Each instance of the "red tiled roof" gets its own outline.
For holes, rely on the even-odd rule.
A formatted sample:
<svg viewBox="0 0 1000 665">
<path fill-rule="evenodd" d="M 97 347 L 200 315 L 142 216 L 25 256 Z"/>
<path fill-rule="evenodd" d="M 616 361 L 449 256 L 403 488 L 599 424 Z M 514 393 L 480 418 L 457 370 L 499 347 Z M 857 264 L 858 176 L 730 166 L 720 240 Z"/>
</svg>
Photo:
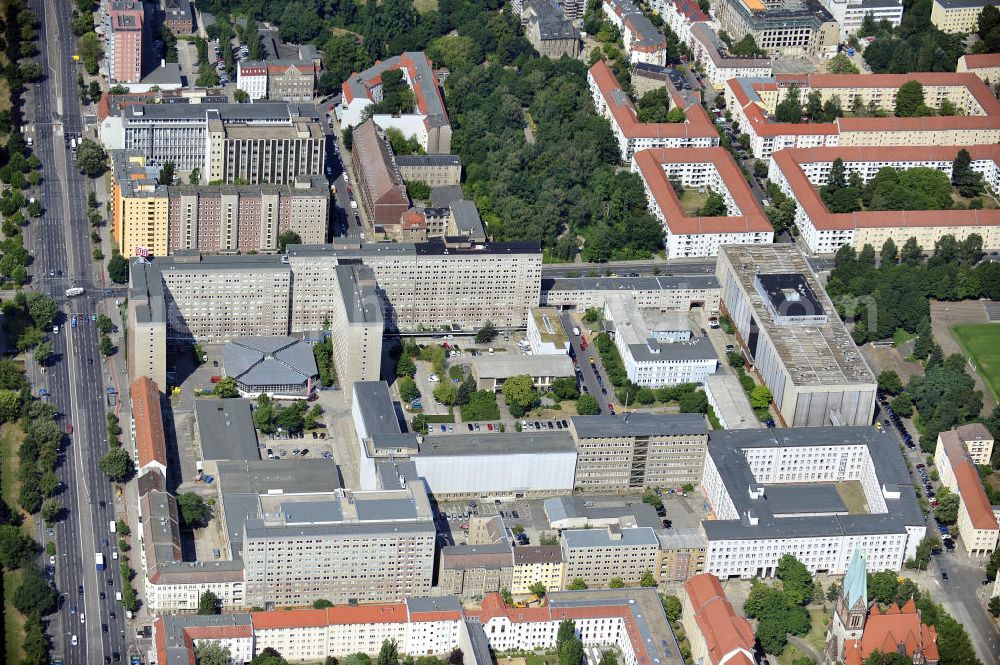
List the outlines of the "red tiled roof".
<svg viewBox="0 0 1000 665">
<path fill-rule="evenodd" d="M 617 125 L 626 138 L 718 138 L 718 133 L 704 108 L 698 103 L 685 108 L 685 123 L 643 123 L 639 121 L 633 104 L 625 95 L 609 66 L 603 61 L 598 61 L 588 70 L 597 85 Z M 683 108 L 683 100 L 677 95 L 672 95 L 673 103 Z M 619 103 L 615 98 L 614 91 L 619 92 L 623 101 Z"/>
<path fill-rule="evenodd" d="M 738 167 L 730 154 L 721 147 L 704 147 L 700 148 L 664 148 L 643 150 L 636 153 L 634 157 L 643 179 L 649 187 L 657 204 L 663 212 L 667 224 L 672 234 L 695 234 L 768 232 L 773 230 L 763 210 L 751 191 Z M 743 215 L 736 217 L 691 217 L 686 214 L 662 166 L 668 163 L 710 163 L 715 166 Z"/>
<path fill-rule="evenodd" d="M 933 627 L 922 624 L 914 602 L 912 598 L 901 608 L 894 604 L 889 606 L 885 612 L 881 612 L 877 606 L 873 607 L 866 622 L 863 634 L 860 640 L 849 640 L 845 642 L 845 665 L 859 665 L 875 651 L 884 653 L 897 652 L 902 648 L 907 656 L 913 656 L 917 651 L 921 651 L 927 661 L 934 662 L 939 661 L 939 651 L 936 643 L 937 635 Z"/>
<path fill-rule="evenodd" d="M 320 627 L 336 625 L 419 622 L 452 621 L 462 620 L 461 611 L 440 611 L 408 613 L 405 603 L 386 604 L 350 606 L 338 606 L 322 609 L 303 609 L 251 612 L 251 621 L 255 630 L 279 629 L 301 627 Z"/>
<path fill-rule="evenodd" d="M 974 69 L 1000 67 L 1000 53 L 990 53 L 988 54 L 971 54 L 962 56 L 965 62 L 966 68 L 971 70 Z"/>
<path fill-rule="evenodd" d="M 905 82 L 915 80 L 926 86 L 949 86 L 966 88 L 984 110 L 985 116 L 942 116 L 915 118 L 839 118 L 833 123 L 778 123 L 768 118 L 756 102 L 752 102 L 736 79 L 726 82 L 757 135 L 770 137 L 782 135 L 824 135 L 856 131 L 931 131 L 993 129 L 1000 129 L 1000 103 L 978 76 L 973 73 L 922 72 L 906 74 L 867 74 L 863 75 L 841 74 L 776 75 L 774 83 L 769 82 L 753 83 L 754 90 L 771 90 L 796 84 L 811 90 L 827 88 L 878 88 L 897 89 Z"/>
<path fill-rule="evenodd" d="M 726 597 L 717 577 L 710 574 L 699 574 L 685 581 L 684 587 L 695 613 L 695 620 L 704 638 L 712 665 L 717 665 L 734 652 L 741 652 L 742 661 L 729 660 L 728 663 L 747 662 L 746 652 L 753 653 L 755 642 L 754 632 L 749 623 L 744 617 L 736 613 Z"/>
<path fill-rule="evenodd" d="M 158 463 L 167 466 L 164 431 L 159 399 L 159 391 L 154 381 L 148 377 L 143 376 L 132 383 L 131 390 L 131 397 L 135 427 L 135 437 L 138 459 L 138 465 L 140 469 L 151 463 Z"/>
<path fill-rule="evenodd" d="M 1000 527 L 993 512 L 991 504 L 985 492 L 977 469 L 973 464 L 966 447 L 958 432 L 954 430 L 939 433 L 943 449 L 952 466 L 961 499 L 969 515 L 972 526 L 976 529 L 998 530 Z"/>
<path fill-rule="evenodd" d="M 946 226 L 1000 226 L 1000 210 L 872 211 L 862 211 L 850 213 L 830 213 L 818 192 L 803 171 L 800 165 L 815 162 L 831 162 L 839 157 L 846 162 L 949 161 L 964 147 L 973 159 L 990 159 L 1000 162 L 1000 146 L 974 146 L 831 147 L 817 148 L 791 148 L 773 152 L 772 158 L 788 182 L 794 197 L 818 230 L 897 227 L 904 228 Z"/>
</svg>

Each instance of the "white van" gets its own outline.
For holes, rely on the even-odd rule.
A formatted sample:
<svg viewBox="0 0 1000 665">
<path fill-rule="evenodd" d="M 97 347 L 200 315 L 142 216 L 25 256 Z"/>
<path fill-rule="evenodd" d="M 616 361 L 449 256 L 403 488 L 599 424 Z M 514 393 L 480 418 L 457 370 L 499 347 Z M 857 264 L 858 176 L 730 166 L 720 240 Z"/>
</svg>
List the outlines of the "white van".
<svg viewBox="0 0 1000 665">
<path fill-rule="evenodd" d="M 113 534 L 117 533 L 116 522 L 114 521 L 110 521 L 109 524 L 109 533 Z"/>
</svg>

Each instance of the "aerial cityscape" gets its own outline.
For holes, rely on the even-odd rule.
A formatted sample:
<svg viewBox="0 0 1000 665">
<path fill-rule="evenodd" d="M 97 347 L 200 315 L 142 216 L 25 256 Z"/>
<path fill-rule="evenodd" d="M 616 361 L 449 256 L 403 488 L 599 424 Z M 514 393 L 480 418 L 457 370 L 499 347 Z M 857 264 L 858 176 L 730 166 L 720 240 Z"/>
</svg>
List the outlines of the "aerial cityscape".
<svg viewBox="0 0 1000 665">
<path fill-rule="evenodd" d="M 1000 661 L 1000 102 L 1000 8 L 986 0 L 0 0 L 0 588 L 3 598 L 0 663 L 19 665 L 986 665 Z"/>
</svg>

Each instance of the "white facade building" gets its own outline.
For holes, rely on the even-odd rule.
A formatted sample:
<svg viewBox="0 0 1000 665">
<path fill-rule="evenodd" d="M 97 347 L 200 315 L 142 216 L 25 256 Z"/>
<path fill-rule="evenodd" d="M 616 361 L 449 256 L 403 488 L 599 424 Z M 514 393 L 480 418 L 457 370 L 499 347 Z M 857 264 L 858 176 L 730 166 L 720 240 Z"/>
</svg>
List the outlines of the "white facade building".
<svg viewBox="0 0 1000 665">
<path fill-rule="evenodd" d="M 900 570 L 906 560 L 912 558 L 927 529 L 906 465 L 895 442 L 872 427 L 836 428 L 805 428 L 725 431 L 711 434 L 702 484 L 703 491 L 717 519 L 702 522 L 708 541 L 705 569 L 723 579 L 773 576 L 782 554 L 793 554 L 813 573 L 845 574 L 855 550 L 863 550 L 869 571 Z M 835 483 L 859 482 L 867 504 L 866 514 L 851 513 L 841 499 Z"/>
<path fill-rule="evenodd" d="M 711 342 L 705 337 L 680 341 L 669 341 L 677 338 L 677 329 L 665 329 L 655 324 L 652 330 L 646 323 L 631 296 L 611 295 L 606 298 L 604 317 L 613 325 L 615 343 L 624 364 L 629 380 L 638 385 L 651 388 L 688 383 L 701 383 L 718 368 L 718 360 Z"/>
</svg>

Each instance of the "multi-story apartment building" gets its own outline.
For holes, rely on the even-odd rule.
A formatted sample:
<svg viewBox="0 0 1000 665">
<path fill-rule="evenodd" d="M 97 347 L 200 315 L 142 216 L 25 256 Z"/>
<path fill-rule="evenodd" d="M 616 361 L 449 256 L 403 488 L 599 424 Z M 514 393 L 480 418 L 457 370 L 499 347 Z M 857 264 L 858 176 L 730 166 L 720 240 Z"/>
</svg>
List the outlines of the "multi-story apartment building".
<svg viewBox="0 0 1000 665">
<path fill-rule="evenodd" d="M 129 381 L 145 376 L 166 389 L 168 385 L 166 365 L 167 332 L 166 323 L 166 306 L 164 288 L 158 271 L 148 270 L 145 264 L 140 263 L 133 266 L 130 271 L 130 281 L 127 303 L 127 317 L 129 333 L 126 337 L 128 360 Z"/>
<path fill-rule="evenodd" d="M 541 252 L 537 243 L 474 243 L 461 240 L 454 242 L 384 243 L 334 249 L 330 246 L 291 245 L 288 252 L 289 261 L 296 267 L 335 253 L 337 260 L 362 263 L 373 269 L 382 300 L 386 328 L 414 329 L 420 326 L 435 328 L 456 325 L 464 329 L 477 329 L 488 320 L 499 328 L 524 327 L 530 308 L 538 304 L 541 267 Z"/>
<path fill-rule="evenodd" d="M 782 554 L 793 554 L 811 571 L 844 575 L 856 549 L 865 555 L 869 571 L 900 570 L 905 561 L 913 557 L 926 532 L 926 523 L 898 444 L 870 426 L 719 431 L 711 433 L 701 486 L 715 519 L 701 521 L 708 543 L 705 571 L 722 578 L 772 577 Z M 839 483 L 859 484 L 866 501 L 866 511 L 848 510 L 837 489 Z"/>
<path fill-rule="evenodd" d="M 334 310 L 329 320 L 333 347 L 333 358 L 341 387 L 349 393 L 357 381 L 379 381 L 382 356 L 382 340 L 384 324 L 374 273 L 369 267 L 362 265 L 340 265 L 335 268 L 337 285 L 340 297 L 331 298 Z"/>
<path fill-rule="evenodd" d="M 225 609 L 245 608 L 243 563 L 237 560 L 213 560 L 198 562 L 186 562 L 182 560 L 178 505 L 174 496 L 164 491 L 152 490 L 139 497 L 138 553 L 141 570 L 145 571 L 143 596 L 147 607 L 153 613 L 197 611 L 199 597 L 207 591 L 213 592 Z"/>
<path fill-rule="evenodd" d="M 420 181 L 432 188 L 461 184 L 462 159 L 457 155 L 440 154 L 442 155 L 395 155 L 394 159 L 399 172 L 404 181 Z"/>
<path fill-rule="evenodd" d="M 942 485 L 958 495 L 959 505 L 957 524 L 960 538 L 969 556 L 987 556 L 995 550 L 1000 536 L 1000 527 L 984 488 L 974 461 L 966 447 L 962 434 L 957 429 L 939 433 L 934 459 Z"/>
<path fill-rule="evenodd" d="M 359 606 L 337 606 L 319 610 L 292 609 L 217 616 L 176 615 L 157 618 L 153 623 L 153 645 L 158 663 L 194 660 L 194 650 L 205 641 L 214 640 L 229 649 L 234 661 L 245 662 L 270 647 L 292 662 L 318 662 L 329 656 L 340 658 L 360 652 L 376 656 L 385 640 L 395 641 L 400 654 L 445 656 L 460 648 L 467 665 L 490 665 L 493 652 L 555 648 L 560 622 L 571 619 L 585 648 L 616 651 L 623 665 L 658 663 L 662 665 L 684 665 L 677 644 L 655 590 L 632 588 L 548 593 L 544 607 L 516 608 L 506 605 L 498 592 L 485 595 L 480 606 L 465 609 L 455 596 L 411 597 L 400 603 Z"/>
<path fill-rule="evenodd" d="M 568 529 L 561 532 L 560 543 L 566 567 L 565 578 L 567 585 L 580 578 L 590 587 L 607 588 L 615 578 L 619 579 L 627 586 L 638 586 L 644 574 L 649 573 L 656 577 L 658 573 L 659 544 L 654 529 L 647 527 L 624 527 L 609 525 L 603 528 L 581 529 Z"/>
<path fill-rule="evenodd" d="M 714 257 L 722 244 L 770 244 L 773 240 L 773 228 L 730 153 L 720 147 L 699 148 L 649 149 L 636 152 L 631 159 L 631 170 L 641 176 L 649 209 L 663 227 L 667 258 Z M 686 212 L 675 188 L 675 182 L 688 189 L 713 192 L 723 197 L 726 209 L 725 214 L 709 216 Z"/>
<path fill-rule="evenodd" d="M 593 277 L 543 278 L 541 289 L 541 305 L 564 308 L 571 307 L 580 313 L 592 308 L 603 310 L 608 295 L 619 293 L 631 295 L 639 308 L 663 312 L 678 310 L 700 309 L 711 313 L 719 310 L 719 284 L 715 277 L 710 275 L 672 275 L 666 276 L 632 277 Z"/>
<path fill-rule="evenodd" d="M 696 60 L 704 67 L 706 76 L 716 90 L 721 90 L 726 80 L 739 77 L 770 77 L 772 73 L 772 62 L 769 57 L 751 56 L 736 56 L 729 53 L 728 48 L 720 39 L 708 22 L 699 22 L 689 26 L 690 38 L 688 42 Z"/>
<path fill-rule="evenodd" d="M 609 120 L 613 134 L 618 142 L 622 160 L 628 162 L 637 151 L 649 148 L 705 147 L 718 145 L 719 137 L 714 125 L 703 107 L 697 103 L 688 104 L 677 94 L 671 95 L 671 104 L 685 110 L 685 121 L 677 123 L 643 123 L 639 121 L 634 104 L 618 83 L 609 66 L 603 61 L 598 61 L 588 71 L 588 82 L 597 114 Z"/>
<path fill-rule="evenodd" d="M 995 5 L 991 0 L 933 0 L 931 10 L 930 20 L 933 25 L 945 33 L 972 33 L 978 29 L 978 19 L 984 8 L 988 5 Z"/>
<path fill-rule="evenodd" d="M 818 0 L 800 0 L 788 2 L 777 2 L 773 0 L 723 0 L 715 8 L 715 16 L 722 28 L 738 41 L 748 34 L 752 35 L 757 45 L 771 54 L 797 52 L 823 56 L 835 55 L 839 40 L 840 30 L 835 18 Z"/>
<path fill-rule="evenodd" d="M 720 307 L 733 321 L 740 350 L 753 365 L 755 373 L 771 391 L 779 419 L 791 427 L 839 425 L 870 425 L 873 417 L 877 384 L 874 374 L 858 350 L 834 306 L 800 251 L 792 245 L 751 246 L 724 246 L 719 253 L 716 272 L 722 291 Z"/>
<path fill-rule="evenodd" d="M 353 130 L 352 161 L 358 181 L 359 198 L 369 221 L 374 226 L 377 233 L 386 226 L 398 225 L 402 216 L 411 206 L 404 182 L 387 141 L 381 136 L 378 128 L 374 122 L 369 120 L 358 126 Z"/>
<path fill-rule="evenodd" d="M 105 37 L 105 62 L 110 83 L 138 83 L 143 77 L 143 39 L 145 23 L 144 3 L 134 0 L 112 0 L 106 4 Z"/>
<path fill-rule="evenodd" d="M 238 179 L 250 183 L 290 183 L 298 176 L 324 175 L 325 139 L 316 108 L 308 105 L 278 104 L 131 104 L 121 108 L 122 121 L 120 131 L 112 126 L 106 127 L 101 137 L 107 136 L 108 145 L 122 147 L 143 157 L 148 167 L 160 168 L 170 161 L 178 171 L 186 172 L 198 169 L 203 182 L 232 182 Z"/>
<path fill-rule="evenodd" d="M 956 72 L 961 73 L 971 73 L 975 74 L 988 86 L 993 87 L 1000 83 L 1000 53 L 992 54 L 969 54 L 961 56 L 958 61 Z"/>
<path fill-rule="evenodd" d="M 762 159 L 781 149 L 838 146 L 924 146 L 991 145 L 1000 142 L 1000 103 L 979 77 L 969 73 L 919 73 L 865 75 L 835 74 L 778 75 L 771 79 L 731 79 L 725 83 L 725 99 L 741 132 L 750 135 L 750 148 L 756 158 Z M 775 109 L 794 86 L 804 100 L 812 91 L 818 91 L 823 102 L 837 98 L 845 110 L 857 103 L 884 111 L 887 117 L 842 117 L 828 123 L 782 123 L 773 121 Z M 931 120 L 922 117 L 906 118 L 894 117 L 895 95 L 900 86 L 911 79 L 922 84 L 927 105 L 936 109 L 946 99 L 959 111 L 955 116 L 941 116 Z"/>
<path fill-rule="evenodd" d="M 654 0 L 650 3 L 652 8 L 664 21 L 678 38 L 681 43 L 692 46 L 692 30 L 695 24 L 710 21 L 710 17 L 703 11 L 695 0 Z"/>
<path fill-rule="evenodd" d="M 578 416 L 570 419 L 570 430 L 578 451 L 574 487 L 587 492 L 626 492 L 649 487 L 679 487 L 688 483 L 696 484 L 701 479 L 708 438 L 706 420 L 699 414 L 679 414 L 661 415 L 636 412 L 624 417 L 592 416 Z"/>
<path fill-rule="evenodd" d="M 343 83 L 343 95 L 338 114 L 342 127 L 356 127 L 366 119 L 365 109 L 382 100 L 382 74 L 390 70 L 402 70 L 406 82 L 413 90 L 416 106 L 412 112 L 395 115 L 377 113 L 371 116 L 375 123 L 384 130 L 392 127 L 399 130 L 404 136 L 415 137 L 427 153 L 448 155 L 451 151 L 451 127 L 442 95 L 429 58 L 422 52 L 405 52 L 400 55 L 387 58 L 358 74 L 354 74 Z"/>
<path fill-rule="evenodd" d="M 923 247 L 931 250 L 942 236 L 951 235 L 960 241 L 974 233 L 983 238 L 983 248 L 989 251 L 1000 248 L 1000 210 L 866 211 L 836 214 L 829 212 L 817 189 L 827 184 L 833 161 L 842 159 L 847 173 L 856 174 L 866 183 L 885 167 L 903 170 L 920 167 L 937 169 L 950 177 L 954 160 L 961 149 L 967 150 L 972 158 L 971 167 L 994 192 L 1000 188 L 1000 146 L 974 146 L 880 147 L 876 148 L 838 147 L 782 150 L 772 155 L 769 178 L 798 203 L 795 220 L 802 239 L 811 252 L 818 254 L 833 253 L 846 244 L 860 251 L 866 244 L 878 248 L 891 238 L 899 248 L 912 236 Z"/>
<path fill-rule="evenodd" d="M 994 437 L 988 428 L 981 423 L 969 423 L 955 427 L 955 432 L 964 445 L 974 465 L 990 465 L 995 441 Z"/>
<path fill-rule="evenodd" d="M 562 558 L 562 548 L 557 545 L 516 546 L 513 551 L 513 565 L 510 592 L 514 594 L 525 594 L 532 593 L 531 588 L 534 584 L 541 583 L 547 591 L 557 591 L 563 589 L 565 585 L 565 564 Z"/>
<path fill-rule="evenodd" d="M 685 316 L 681 322 L 666 320 L 648 325 L 633 299 L 627 295 L 612 294 L 605 299 L 604 317 L 613 329 L 613 338 L 630 381 L 639 386 L 654 388 L 689 383 L 702 383 L 718 368 L 718 357 L 708 337 L 693 337 Z"/>
<path fill-rule="evenodd" d="M 182 250 L 199 250 L 206 253 L 275 252 L 279 249 L 279 236 L 286 231 L 294 231 L 305 244 L 325 242 L 329 215 L 329 193 L 325 180 L 318 176 L 299 176 L 289 185 L 160 185 L 144 167 L 142 157 L 125 155 L 124 151 L 111 151 L 114 170 L 112 216 L 118 249 L 125 256 L 146 255 L 163 256 Z"/>
<path fill-rule="evenodd" d="M 704 572 L 707 547 L 707 541 L 702 531 L 698 528 L 679 528 L 675 526 L 670 529 L 657 532 L 661 550 L 659 582 L 661 586 L 665 588 L 674 583 L 681 582 Z"/>
<path fill-rule="evenodd" d="M 316 70 L 314 63 L 310 60 L 267 60 L 255 62 L 242 61 L 237 64 L 237 88 L 246 91 L 252 100 L 265 99 L 289 102 L 307 102 L 312 100 L 315 88 Z"/>
<path fill-rule="evenodd" d="M 502 589 L 511 589 L 511 578 L 513 567 L 513 549 L 508 542 L 494 544 L 445 546 L 441 548 L 437 586 L 448 593 L 463 597 L 481 597 L 490 592 L 499 593 Z"/>
<path fill-rule="evenodd" d="M 639 62 L 663 66 L 666 65 L 666 56 L 667 42 L 665 37 L 631 0 L 603 0 L 602 6 L 605 17 L 620 30 L 624 46 L 630 62 L 635 63 Z"/>
<path fill-rule="evenodd" d="M 152 340 L 146 349 L 149 353 L 165 355 L 166 348 L 158 349 L 157 341 L 169 342 L 223 342 L 239 337 L 288 335 L 292 274 L 288 266 L 275 256 L 245 256 L 235 257 L 190 255 L 180 251 L 175 258 L 156 259 L 155 263 L 136 263 L 131 270 L 130 301 L 134 295 L 140 303 L 150 302 L 148 314 L 152 317 L 148 326 Z M 148 313 L 138 305 L 134 314 L 137 319 Z"/>
<path fill-rule="evenodd" d="M 422 481 L 413 481 L 402 490 L 370 492 L 348 492 L 290 495 L 258 495 L 257 513 L 248 520 L 236 514 L 226 522 L 242 525 L 242 551 L 246 577 L 246 600 L 252 606 L 275 606 L 303 604 L 322 598 L 338 603 L 400 601 L 407 597 L 426 595 L 431 589 L 434 572 L 436 532 L 433 513 Z"/>
</svg>

